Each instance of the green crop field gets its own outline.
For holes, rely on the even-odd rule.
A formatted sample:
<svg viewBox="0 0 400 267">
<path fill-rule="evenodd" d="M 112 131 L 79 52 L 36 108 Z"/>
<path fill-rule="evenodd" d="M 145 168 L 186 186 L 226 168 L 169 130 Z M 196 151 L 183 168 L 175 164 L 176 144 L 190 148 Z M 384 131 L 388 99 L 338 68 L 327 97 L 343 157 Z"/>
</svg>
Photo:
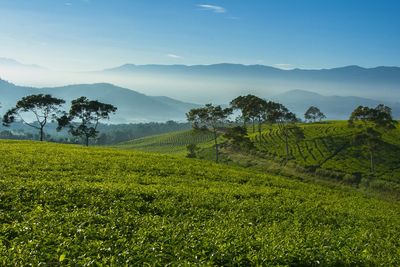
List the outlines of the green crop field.
<svg viewBox="0 0 400 267">
<path fill-rule="evenodd" d="M 365 195 L 350 187 L 326 187 L 310 183 L 304 183 L 258 172 L 248 169 L 218 165 L 212 162 L 158 154 L 35 142 L 11 141 L 0 141 L 0 266 L 55 266 L 60 265 L 83 266 L 105 266 L 182 265 L 272 265 L 333 266 L 353 265 L 362 266 L 400 266 L 400 203 L 395 200 L 387 200 Z"/>
<path fill-rule="evenodd" d="M 308 124 L 302 123 L 298 125 L 304 132 L 305 138 L 297 141 L 292 135 L 289 139 L 289 146 L 290 154 L 289 161 L 307 169 L 315 170 L 320 176 L 341 180 L 345 179 L 352 181 L 356 179 L 354 175 L 358 175 L 376 189 L 386 191 L 400 192 L 400 128 L 383 133 L 379 147 L 375 151 L 375 178 L 370 178 L 370 166 L 368 150 L 365 146 L 353 144 L 354 137 L 360 130 L 356 128 L 349 128 L 346 121 L 328 121 L 330 122 Z M 192 131 L 183 131 L 139 139 L 116 146 L 115 148 L 130 149 L 168 154 L 186 155 L 186 144 L 195 143 L 202 149 L 199 153 L 201 158 L 214 159 L 213 143 L 211 133 L 204 132 L 196 133 Z M 263 125 L 261 139 L 258 132 L 254 133 L 249 126 L 249 136 L 256 146 L 256 150 L 278 162 L 287 162 L 285 143 L 276 126 Z M 222 151 L 221 158 L 235 158 L 231 151 Z M 220 136 L 218 142 L 225 143 L 224 138 Z M 235 162 L 239 165 L 246 165 L 241 162 Z"/>
<path fill-rule="evenodd" d="M 289 138 L 289 146 L 291 159 L 301 166 L 317 168 L 350 174 L 359 173 L 364 177 L 368 176 L 370 172 L 369 157 L 368 151 L 365 146 L 359 145 L 355 145 L 353 141 L 356 133 L 361 130 L 354 128 L 349 128 L 346 121 L 331 122 L 312 124 L 300 124 L 299 126 L 303 129 L 305 137 L 303 140 L 297 140 L 293 137 Z M 395 187 L 400 189 L 400 129 L 398 128 L 392 131 L 382 132 L 382 140 L 378 148 L 374 151 L 376 164 L 376 175 L 378 179 Z M 277 127 L 272 126 L 264 129 L 260 138 L 260 134 L 251 134 L 252 139 L 259 150 L 279 159 L 286 159 L 285 143 L 282 137 L 279 133 Z"/>
<path fill-rule="evenodd" d="M 128 150 L 137 150 L 142 151 L 163 153 L 170 154 L 185 155 L 187 151 L 186 146 L 189 144 L 195 144 L 199 146 L 199 148 L 205 148 L 213 146 L 214 142 L 212 133 L 206 131 L 196 132 L 189 130 L 184 130 L 186 131 L 181 131 L 158 135 L 146 137 L 122 143 L 113 147 Z"/>
</svg>

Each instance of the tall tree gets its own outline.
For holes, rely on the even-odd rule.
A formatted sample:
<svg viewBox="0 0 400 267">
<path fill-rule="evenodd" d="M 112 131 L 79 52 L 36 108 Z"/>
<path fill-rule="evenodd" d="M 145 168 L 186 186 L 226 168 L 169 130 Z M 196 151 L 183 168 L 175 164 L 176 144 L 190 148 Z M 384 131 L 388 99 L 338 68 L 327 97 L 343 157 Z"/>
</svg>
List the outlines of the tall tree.
<svg viewBox="0 0 400 267">
<path fill-rule="evenodd" d="M 3 117 L 3 125 L 8 126 L 18 120 L 31 127 L 39 130 L 40 141 L 44 141 L 44 129 L 47 123 L 52 120 L 56 120 L 61 113 L 61 108 L 65 101 L 61 99 L 55 98 L 48 94 L 38 94 L 24 97 L 18 101 L 15 107 L 10 109 L 6 113 Z M 33 118 L 34 122 L 28 122 L 26 113 L 30 113 Z"/>
<path fill-rule="evenodd" d="M 266 108 L 267 101 L 256 96 L 250 94 L 245 96 L 240 96 L 236 98 L 230 102 L 231 107 L 235 110 L 241 110 L 241 116 L 243 120 L 245 127 L 248 120 L 252 122 L 253 133 L 255 133 L 255 123 L 258 122 L 258 130 L 261 136 L 261 128 L 263 120 L 263 113 Z"/>
<path fill-rule="evenodd" d="M 371 174 L 375 172 L 374 152 L 378 149 L 379 144 L 381 140 L 381 134 L 379 130 L 390 130 L 395 129 L 397 123 L 392 117 L 391 108 L 388 107 L 380 103 L 376 108 L 371 108 L 364 106 L 358 106 L 352 113 L 348 121 L 349 127 L 358 127 L 362 131 L 355 136 L 355 144 L 365 144 L 367 147 L 369 155 L 370 167 Z"/>
<path fill-rule="evenodd" d="M 105 119 L 109 119 L 111 114 L 115 113 L 118 109 L 116 107 L 110 104 L 106 104 L 95 100 L 90 100 L 85 97 L 81 97 L 76 99 L 71 102 L 71 107 L 69 113 L 65 115 L 58 119 L 58 131 L 65 127 L 69 126 L 69 130 L 72 135 L 77 136 L 84 138 L 86 146 L 89 146 L 89 142 L 90 138 L 96 138 L 98 133 L 97 128 L 100 121 Z"/>
<path fill-rule="evenodd" d="M 197 129 L 201 128 L 205 128 L 212 131 L 214 136 L 215 147 L 216 161 L 217 163 L 219 160 L 219 156 L 218 133 L 218 128 L 222 126 L 226 122 L 228 117 L 233 113 L 231 108 L 222 109 L 221 106 L 214 106 L 211 104 L 206 104 L 205 107 L 193 109 L 189 111 L 186 115 L 188 121 L 193 124 L 193 128 Z"/>
<path fill-rule="evenodd" d="M 304 116 L 305 120 L 311 122 L 321 121 L 321 120 L 326 118 L 325 114 L 322 112 L 321 112 L 319 108 L 314 106 L 312 106 L 305 112 Z"/>
<path fill-rule="evenodd" d="M 240 110 L 241 114 L 240 118 L 243 122 L 244 127 L 246 127 L 246 124 L 249 120 L 249 116 L 247 110 L 247 103 L 246 101 L 248 96 L 238 96 L 230 102 L 230 105 L 233 110 Z"/>
<path fill-rule="evenodd" d="M 289 158 L 289 139 L 290 135 L 295 135 L 296 140 L 304 138 L 304 134 L 301 128 L 295 124 L 299 121 L 294 113 L 290 112 L 285 106 L 279 103 L 272 102 L 268 102 L 268 113 L 266 117 L 267 121 L 268 121 L 277 125 L 279 131 L 283 138 L 285 142 L 285 146 L 286 154 L 287 158 Z"/>
</svg>

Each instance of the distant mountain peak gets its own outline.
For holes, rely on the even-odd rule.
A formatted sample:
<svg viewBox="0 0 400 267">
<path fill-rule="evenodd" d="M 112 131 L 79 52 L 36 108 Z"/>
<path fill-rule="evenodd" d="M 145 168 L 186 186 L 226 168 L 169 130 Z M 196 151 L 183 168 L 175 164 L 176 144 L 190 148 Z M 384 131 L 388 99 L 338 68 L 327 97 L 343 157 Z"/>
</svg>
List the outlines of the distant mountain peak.
<svg viewBox="0 0 400 267">
<path fill-rule="evenodd" d="M 34 64 L 25 64 L 18 61 L 14 59 L 8 58 L 0 57 L 0 65 L 3 65 L 15 67 L 36 68 L 34 69 L 45 69 L 44 67 Z"/>
<path fill-rule="evenodd" d="M 304 90 L 299 89 L 295 89 L 293 90 L 289 90 L 278 95 L 281 96 L 285 95 L 296 96 L 303 96 L 301 97 L 311 96 L 315 97 L 316 96 L 324 96 L 320 94 L 315 92 Z"/>
</svg>

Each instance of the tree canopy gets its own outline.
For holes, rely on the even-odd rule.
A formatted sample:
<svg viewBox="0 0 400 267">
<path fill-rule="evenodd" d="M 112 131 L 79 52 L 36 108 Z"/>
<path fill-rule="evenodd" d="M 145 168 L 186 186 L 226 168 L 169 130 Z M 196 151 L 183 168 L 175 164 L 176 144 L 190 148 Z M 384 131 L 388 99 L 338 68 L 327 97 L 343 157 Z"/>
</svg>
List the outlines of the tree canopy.
<svg viewBox="0 0 400 267">
<path fill-rule="evenodd" d="M 304 134 L 301 128 L 298 127 L 295 123 L 299 121 L 295 114 L 291 112 L 283 105 L 279 103 L 273 102 L 268 102 L 268 112 L 266 115 L 266 120 L 271 123 L 277 124 L 280 133 L 283 137 L 285 141 L 286 152 L 286 156 L 289 157 L 289 137 L 291 134 L 294 135 L 296 139 L 300 139 L 304 138 Z"/>
<path fill-rule="evenodd" d="M 255 124 L 256 120 L 258 123 L 259 133 L 261 130 L 261 126 L 265 112 L 267 108 L 267 101 L 256 96 L 250 94 L 245 96 L 240 96 L 236 98 L 230 102 L 232 109 L 239 110 L 241 111 L 241 118 L 245 126 L 247 121 L 251 121 L 253 126 L 253 134 L 255 131 Z"/>
<path fill-rule="evenodd" d="M 381 140 L 381 134 L 379 130 L 390 130 L 395 129 L 397 123 L 392 117 L 391 108 L 388 107 L 382 104 L 380 104 L 374 108 L 363 106 L 358 106 L 352 113 L 348 121 L 349 127 L 356 127 L 361 128 L 361 132 L 355 136 L 355 144 L 366 144 L 368 149 L 370 160 L 370 167 L 371 173 L 374 173 L 375 166 L 374 157 L 374 152 L 378 147 Z"/>
<path fill-rule="evenodd" d="M 69 113 L 65 115 L 58 119 L 58 130 L 69 125 L 70 133 L 74 136 L 79 136 L 85 139 L 86 146 L 89 146 L 89 138 L 96 138 L 98 134 L 97 128 L 101 120 L 108 119 L 110 118 L 110 114 L 114 113 L 118 110 L 116 107 L 110 104 L 106 104 L 95 100 L 90 100 L 85 97 L 81 97 L 76 99 L 71 102 L 71 107 Z"/>
<path fill-rule="evenodd" d="M 61 112 L 60 108 L 65 102 L 64 100 L 53 97 L 48 94 L 38 94 L 24 97 L 17 102 L 16 106 L 7 111 L 3 117 L 3 125 L 8 126 L 18 120 L 22 121 L 24 123 L 29 126 L 39 130 L 40 134 L 40 141 L 44 141 L 44 128 L 49 121 L 58 119 L 58 116 Z M 24 113 L 31 113 L 36 123 L 29 123 L 25 116 L 24 119 Z"/>
<path fill-rule="evenodd" d="M 321 112 L 319 108 L 314 106 L 312 106 L 305 112 L 304 117 L 306 121 L 313 122 L 320 121 L 326 118 L 325 114 L 322 112 Z"/>
<path fill-rule="evenodd" d="M 192 125 L 194 129 L 207 129 L 212 131 L 214 135 L 215 148 L 216 154 L 216 163 L 219 159 L 218 154 L 219 154 L 218 147 L 218 128 L 222 125 L 227 122 L 228 117 L 232 114 L 232 108 L 226 108 L 224 109 L 220 106 L 214 106 L 211 104 L 206 104 L 204 107 L 192 109 L 186 114 L 188 120 Z"/>
</svg>

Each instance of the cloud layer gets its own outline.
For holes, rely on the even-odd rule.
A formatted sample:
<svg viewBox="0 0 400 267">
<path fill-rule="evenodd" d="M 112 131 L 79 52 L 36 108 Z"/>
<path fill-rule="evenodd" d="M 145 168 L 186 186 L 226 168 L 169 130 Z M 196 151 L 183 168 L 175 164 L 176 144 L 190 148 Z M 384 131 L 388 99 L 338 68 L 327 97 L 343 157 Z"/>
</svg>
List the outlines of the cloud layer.
<svg viewBox="0 0 400 267">
<path fill-rule="evenodd" d="M 181 56 L 174 54 L 167 54 L 166 56 L 170 58 L 177 59 L 183 58 Z"/>
<path fill-rule="evenodd" d="M 218 13 L 226 13 L 226 9 L 223 7 L 214 5 L 204 4 L 198 4 L 197 6 L 204 10 L 213 11 L 211 12 Z"/>
</svg>

